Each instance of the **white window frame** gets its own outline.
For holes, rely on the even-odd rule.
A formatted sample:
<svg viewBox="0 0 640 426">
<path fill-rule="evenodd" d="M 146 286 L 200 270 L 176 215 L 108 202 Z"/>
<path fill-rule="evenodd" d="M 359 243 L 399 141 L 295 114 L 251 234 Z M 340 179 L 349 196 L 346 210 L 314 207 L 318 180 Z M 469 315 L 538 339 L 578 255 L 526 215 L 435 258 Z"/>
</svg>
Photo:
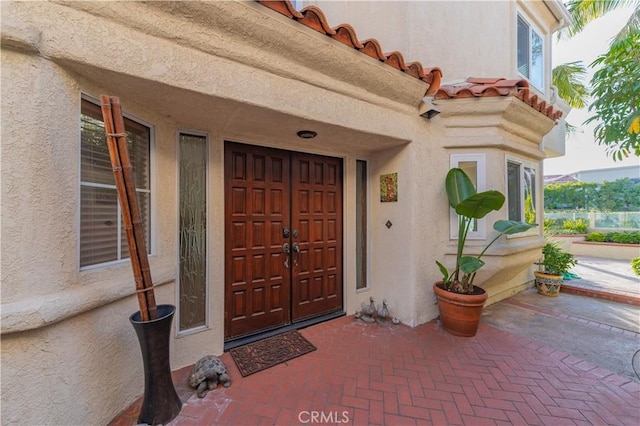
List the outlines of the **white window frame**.
<svg viewBox="0 0 640 426">
<path fill-rule="evenodd" d="M 156 252 L 156 236 L 155 232 L 156 226 L 156 198 L 153 194 L 157 194 L 156 187 L 156 175 L 155 126 L 152 124 L 138 117 L 123 111 L 123 117 L 149 128 L 149 135 L 150 139 L 149 150 L 149 189 L 144 191 L 150 193 L 149 243 L 147 248 L 148 256 L 153 256 Z M 79 265 L 81 261 L 81 238 L 80 234 L 81 220 L 81 207 L 80 196 L 83 186 L 88 186 L 108 188 L 115 188 L 115 186 L 101 184 L 97 183 L 81 181 L 82 171 L 81 151 L 82 149 L 82 125 L 81 118 L 78 122 L 78 197 L 77 216 L 78 220 L 77 243 L 77 260 Z M 111 266 L 130 262 L 129 258 L 120 258 L 122 246 L 121 232 L 117 232 L 118 250 L 118 259 L 106 262 L 83 266 L 79 266 L 80 271 L 84 271 L 103 268 Z M 80 118 L 82 114 L 82 100 L 89 102 L 99 107 L 101 103 L 97 98 L 81 92 L 78 107 L 78 117 Z M 122 226 L 122 216 L 120 203 L 118 199 L 117 216 L 117 224 L 119 230 Z"/>
<path fill-rule="evenodd" d="M 524 186 L 525 178 L 524 179 L 525 168 L 529 168 L 535 170 L 535 187 L 536 193 L 534 197 L 536 220 L 537 226 L 530 229 L 524 232 L 507 236 L 507 238 L 517 238 L 535 235 L 538 235 L 542 218 L 542 209 L 539 201 L 543 190 L 540 177 L 540 167 L 538 163 L 511 156 L 506 156 L 504 165 L 505 175 L 505 190 L 507 213 L 507 219 L 509 219 L 509 184 L 508 167 L 509 163 L 517 163 L 520 167 L 519 174 L 520 196 L 520 207 L 521 205 L 520 218 L 517 220 L 525 221 L 525 190 Z"/>
<path fill-rule="evenodd" d="M 536 25 L 526 15 L 523 11 L 518 11 L 516 21 L 516 38 L 515 54 L 516 60 L 515 68 L 519 75 L 527 80 L 531 85 L 533 87 L 543 93 L 544 91 L 547 71 L 546 68 L 548 52 L 546 34 Z M 528 26 L 528 52 L 527 52 L 529 75 L 522 74 L 518 68 L 518 21 L 521 20 Z M 532 46 L 532 33 L 534 33 L 541 39 L 542 45 L 542 72 L 540 85 L 534 84 L 531 76 L 533 68 L 532 59 L 532 54 L 531 50 Z"/>
<path fill-rule="evenodd" d="M 211 199 L 210 195 L 211 185 L 210 157 L 211 153 L 211 146 L 209 134 L 205 132 L 185 129 L 179 129 L 176 134 L 176 219 L 176 239 L 177 243 L 176 252 L 176 263 L 177 267 L 175 292 L 176 296 L 176 316 L 177 320 L 175 321 L 176 337 L 180 338 L 210 329 L 210 305 L 211 289 L 210 285 L 211 251 L 211 245 L 210 241 L 211 233 Z M 206 251 L 207 255 L 206 259 L 205 298 L 205 324 L 182 330 L 180 328 L 180 312 L 181 308 L 180 299 L 180 294 L 181 288 L 179 268 L 180 262 L 180 201 L 180 136 L 184 134 L 193 136 L 204 137 L 206 141 L 207 154 L 206 169 L 206 178 L 207 190 L 205 195 L 207 228 L 206 233 Z"/>
<path fill-rule="evenodd" d="M 460 162 L 475 162 L 477 166 L 476 187 L 476 192 L 482 192 L 486 190 L 486 154 L 482 153 L 466 153 L 462 154 L 450 154 L 450 168 L 457 168 Z M 487 233 L 486 218 L 482 218 L 477 220 L 476 230 L 469 230 L 467 237 L 468 240 L 483 240 L 487 238 Z M 450 207 L 450 239 L 454 240 L 458 239 L 458 216 L 454 210 Z"/>
</svg>

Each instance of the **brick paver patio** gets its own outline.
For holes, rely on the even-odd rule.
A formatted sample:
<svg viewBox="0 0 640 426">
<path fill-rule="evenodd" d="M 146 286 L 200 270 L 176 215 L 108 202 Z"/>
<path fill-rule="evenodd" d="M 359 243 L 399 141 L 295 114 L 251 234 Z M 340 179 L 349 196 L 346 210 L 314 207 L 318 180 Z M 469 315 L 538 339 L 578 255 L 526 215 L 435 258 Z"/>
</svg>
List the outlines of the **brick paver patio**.
<svg viewBox="0 0 640 426">
<path fill-rule="evenodd" d="M 626 379 L 568 354 L 483 324 L 475 338 L 461 338 L 443 332 L 437 320 L 415 328 L 400 325 L 387 328 L 360 322 L 349 316 L 304 329 L 300 332 L 319 349 L 314 352 L 264 371 L 242 378 L 228 352 L 222 357 L 234 381 L 230 388 L 219 388 L 201 399 L 191 395 L 172 425 L 282 425 L 309 424 L 396 425 L 444 424 L 491 425 L 640 425 L 640 383 Z M 140 401 L 113 421 L 113 425 L 135 425 Z M 186 384 L 189 367 L 175 373 L 179 393 L 188 396 Z"/>
</svg>

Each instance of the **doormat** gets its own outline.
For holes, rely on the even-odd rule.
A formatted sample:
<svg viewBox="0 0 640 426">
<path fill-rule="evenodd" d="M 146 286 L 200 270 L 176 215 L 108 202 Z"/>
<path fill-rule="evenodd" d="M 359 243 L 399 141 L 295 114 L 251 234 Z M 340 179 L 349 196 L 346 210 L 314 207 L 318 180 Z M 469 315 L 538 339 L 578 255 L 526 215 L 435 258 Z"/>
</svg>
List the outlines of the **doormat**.
<svg viewBox="0 0 640 426">
<path fill-rule="evenodd" d="M 234 361 L 243 377 L 266 369 L 316 350 L 317 348 L 296 331 L 291 331 L 262 340 L 235 348 L 229 351 Z"/>
</svg>

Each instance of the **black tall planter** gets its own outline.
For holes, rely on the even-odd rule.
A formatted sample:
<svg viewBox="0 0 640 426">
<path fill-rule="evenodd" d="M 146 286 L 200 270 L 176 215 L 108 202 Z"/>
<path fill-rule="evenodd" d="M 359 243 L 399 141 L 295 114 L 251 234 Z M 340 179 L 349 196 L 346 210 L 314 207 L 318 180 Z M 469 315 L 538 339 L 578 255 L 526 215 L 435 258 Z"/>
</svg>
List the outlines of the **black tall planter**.
<svg viewBox="0 0 640 426">
<path fill-rule="evenodd" d="M 144 423 L 151 425 L 166 424 L 177 416 L 181 409 L 182 403 L 175 390 L 171 375 L 169 346 L 172 320 L 176 309 L 174 305 L 157 305 L 158 316 L 157 320 L 141 321 L 141 315 L 139 311 L 130 316 L 130 320 L 138 337 L 143 358 L 145 381 L 145 389 L 143 402 L 137 423 Z"/>
</svg>

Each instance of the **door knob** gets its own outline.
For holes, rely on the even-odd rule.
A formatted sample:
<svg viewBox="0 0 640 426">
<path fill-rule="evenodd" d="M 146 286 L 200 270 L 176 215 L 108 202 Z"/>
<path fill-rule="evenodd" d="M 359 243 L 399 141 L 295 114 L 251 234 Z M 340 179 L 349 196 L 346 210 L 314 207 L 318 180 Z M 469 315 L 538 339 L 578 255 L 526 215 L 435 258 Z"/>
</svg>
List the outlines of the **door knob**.
<svg viewBox="0 0 640 426">
<path fill-rule="evenodd" d="M 292 248 L 293 246 L 293 252 L 294 252 L 296 256 L 294 257 L 293 264 L 294 266 L 298 266 L 300 257 L 300 250 L 299 246 L 297 242 L 294 242 Z"/>
</svg>

